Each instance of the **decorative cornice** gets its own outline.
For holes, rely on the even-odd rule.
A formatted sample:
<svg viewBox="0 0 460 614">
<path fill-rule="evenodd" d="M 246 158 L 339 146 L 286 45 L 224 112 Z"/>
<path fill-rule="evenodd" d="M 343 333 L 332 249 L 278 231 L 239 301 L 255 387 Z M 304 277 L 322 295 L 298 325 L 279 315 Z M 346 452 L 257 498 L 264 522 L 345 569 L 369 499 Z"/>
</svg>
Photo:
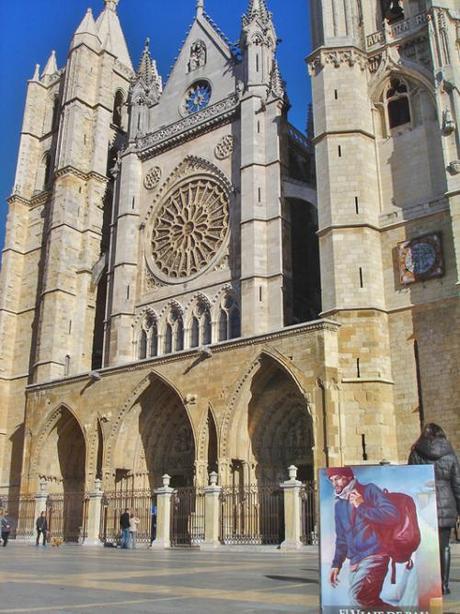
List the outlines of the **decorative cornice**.
<svg viewBox="0 0 460 614">
<path fill-rule="evenodd" d="M 90 179 L 94 179 L 100 182 L 105 184 L 109 182 L 109 179 L 105 176 L 93 171 L 86 173 L 72 166 L 69 165 L 56 171 L 55 178 L 59 178 L 68 175 L 72 175 L 77 177 L 82 180 L 87 181 Z"/>
<path fill-rule="evenodd" d="M 139 157 L 144 160 L 157 153 L 158 151 L 176 144 L 209 128 L 228 119 L 234 115 L 238 109 L 239 99 L 237 94 L 233 94 L 221 101 L 170 125 L 144 137 L 136 139 L 136 146 L 139 152 Z"/>
<path fill-rule="evenodd" d="M 240 338 L 224 341 L 210 346 L 213 353 L 226 352 L 235 348 L 260 345 L 272 340 L 322 331 L 337 333 L 342 323 L 326 319 L 320 319 L 312 322 L 296 325 L 252 337 Z M 111 375 L 116 375 L 121 373 L 141 371 L 150 367 L 177 362 L 189 359 L 197 354 L 197 347 L 176 353 L 112 367 L 107 367 L 97 371 L 104 378 Z M 34 393 L 39 390 L 56 388 L 65 385 L 87 380 L 89 373 L 83 373 L 78 375 L 41 383 L 28 385 L 26 389 L 27 393 Z"/>
<path fill-rule="evenodd" d="M 348 47 L 332 48 L 322 47 L 309 56 L 307 58 L 310 76 L 313 76 L 319 73 L 327 64 L 332 64 L 336 69 L 345 64 L 352 68 L 356 63 L 364 71 L 367 66 L 367 54 L 356 47 L 346 46 Z"/>
</svg>

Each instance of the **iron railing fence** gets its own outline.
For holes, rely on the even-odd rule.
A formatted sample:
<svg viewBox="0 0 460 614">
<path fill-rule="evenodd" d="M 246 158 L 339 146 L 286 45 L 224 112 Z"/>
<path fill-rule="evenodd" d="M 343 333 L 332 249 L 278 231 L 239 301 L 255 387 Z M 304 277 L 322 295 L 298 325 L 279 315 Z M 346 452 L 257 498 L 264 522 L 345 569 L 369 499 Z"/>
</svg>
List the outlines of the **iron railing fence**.
<svg viewBox="0 0 460 614">
<path fill-rule="evenodd" d="M 102 499 L 99 536 L 102 542 L 115 545 L 119 544 L 121 532 L 120 523 L 120 516 L 128 509 L 140 521 L 137 525 L 136 538 L 136 543 L 146 544 L 150 545 L 156 536 L 156 496 L 149 490 L 132 490 L 123 492 L 113 491 L 105 492 Z"/>
<path fill-rule="evenodd" d="M 224 487 L 220 495 L 221 507 L 221 530 L 220 540 L 225 544 L 258 545 L 262 544 L 279 545 L 284 539 L 284 498 L 283 491 L 278 483 L 270 483 L 241 486 Z"/>
<path fill-rule="evenodd" d="M 0 509 L 2 513 L 6 513 L 11 523 L 11 528 L 10 539 L 20 538 L 21 539 L 28 539 L 34 536 L 35 530 L 35 495 L 14 495 L 16 496 L 0 495 Z"/>
<path fill-rule="evenodd" d="M 79 491 L 77 492 L 55 493 L 50 493 L 46 500 L 46 513 L 48 529 L 48 540 L 52 542 L 54 540 L 59 540 L 66 542 L 82 543 L 87 535 L 89 496 L 83 492 Z"/>
<path fill-rule="evenodd" d="M 182 546 L 196 546 L 203 542 L 205 538 L 205 493 L 204 488 L 186 487 L 175 488 L 172 496 L 171 505 L 171 545 L 175 547 Z"/>
<path fill-rule="evenodd" d="M 319 543 L 317 517 L 318 508 L 317 489 L 317 483 L 313 481 L 303 483 L 300 492 L 301 526 L 301 542 L 307 545 L 316 545 Z"/>
</svg>

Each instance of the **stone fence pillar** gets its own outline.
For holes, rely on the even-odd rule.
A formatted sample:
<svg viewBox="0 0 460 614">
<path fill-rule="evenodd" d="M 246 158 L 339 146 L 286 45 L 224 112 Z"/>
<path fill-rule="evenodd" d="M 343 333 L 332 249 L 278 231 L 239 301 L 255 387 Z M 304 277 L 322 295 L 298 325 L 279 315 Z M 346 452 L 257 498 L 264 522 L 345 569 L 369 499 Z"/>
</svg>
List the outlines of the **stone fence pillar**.
<svg viewBox="0 0 460 614">
<path fill-rule="evenodd" d="M 205 538 L 204 542 L 201 546 L 201 549 L 206 550 L 210 550 L 220 546 L 219 537 L 219 527 L 220 513 L 219 498 L 222 488 L 217 485 L 218 474 L 215 472 L 211 472 L 209 476 L 210 481 L 210 485 L 205 488 L 205 511 L 204 526 Z"/>
<path fill-rule="evenodd" d="M 166 549 L 171 547 L 171 499 L 174 489 L 169 487 L 171 477 L 166 474 L 162 476 L 163 483 L 163 487 L 154 491 L 157 496 L 157 527 L 156 538 L 152 544 L 152 549 Z"/>
<path fill-rule="evenodd" d="M 281 550 L 298 550 L 303 545 L 300 539 L 301 533 L 300 491 L 302 484 L 297 478 L 297 467 L 292 465 L 288 468 L 289 474 L 289 479 L 280 485 L 284 492 L 284 508 L 285 530 L 285 539 L 280 546 Z"/>
<path fill-rule="evenodd" d="M 87 530 L 87 534 L 84 538 L 83 545 L 101 545 L 100 536 L 100 526 L 103 492 L 101 488 L 101 479 L 96 479 L 94 483 L 94 491 L 89 493 Z"/>
<path fill-rule="evenodd" d="M 37 519 L 40 515 L 42 511 L 46 511 L 46 506 L 48 495 L 48 486 L 46 480 L 42 479 L 40 482 L 40 489 L 35 495 L 34 521 L 33 522 L 33 532 L 30 538 L 30 542 L 35 540 L 35 524 Z"/>
</svg>

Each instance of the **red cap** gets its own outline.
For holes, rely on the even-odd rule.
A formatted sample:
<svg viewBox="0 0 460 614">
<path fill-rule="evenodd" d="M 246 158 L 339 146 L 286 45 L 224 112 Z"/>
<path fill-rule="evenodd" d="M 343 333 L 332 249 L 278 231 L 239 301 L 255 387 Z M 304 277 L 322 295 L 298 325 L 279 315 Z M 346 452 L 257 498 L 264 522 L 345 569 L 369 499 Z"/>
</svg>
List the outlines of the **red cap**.
<svg viewBox="0 0 460 614">
<path fill-rule="evenodd" d="M 336 475 L 340 475 L 352 479 L 354 478 L 354 474 L 351 468 L 349 467 L 331 467 L 327 468 L 327 473 L 329 480 L 332 476 Z"/>
</svg>

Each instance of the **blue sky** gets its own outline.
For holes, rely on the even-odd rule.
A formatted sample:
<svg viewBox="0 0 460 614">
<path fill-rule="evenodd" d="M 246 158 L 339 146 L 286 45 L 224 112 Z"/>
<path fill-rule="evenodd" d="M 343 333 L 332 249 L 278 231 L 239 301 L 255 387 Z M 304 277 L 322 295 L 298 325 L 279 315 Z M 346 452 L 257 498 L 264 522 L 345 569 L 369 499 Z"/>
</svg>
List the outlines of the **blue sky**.
<svg viewBox="0 0 460 614">
<path fill-rule="evenodd" d="M 103 0 L 0 0 L 0 22 L 2 26 L 0 41 L 0 108 L 2 119 L 2 137 L 0 141 L 0 244 L 3 248 L 5 222 L 7 209 L 6 199 L 12 192 L 27 81 L 32 77 L 36 63 L 44 67 L 52 49 L 56 50 L 59 68 L 64 66 L 71 37 L 89 6 L 97 16 L 104 6 Z M 151 38 L 151 50 L 163 79 L 167 76 L 195 14 L 195 0 L 176 0 L 172 2 L 157 0 L 120 0 L 118 11 L 133 63 L 136 67 L 146 36 Z M 307 0 L 267 0 L 273 14 L 278 36 L 282 39 L 277 52 L 282 74 L 287 83 L 291 104 L 290 121 L 301 130 L 305 129 L 308 102 L 310 98 L 309 83 L 304 58 L 310 50 L 310 43 Z M 205 0 L 205 9 L 231 41 L 236 41 L 240 35 L 241 16 L 246 10 L 249 0 Z"/>
</svg>

